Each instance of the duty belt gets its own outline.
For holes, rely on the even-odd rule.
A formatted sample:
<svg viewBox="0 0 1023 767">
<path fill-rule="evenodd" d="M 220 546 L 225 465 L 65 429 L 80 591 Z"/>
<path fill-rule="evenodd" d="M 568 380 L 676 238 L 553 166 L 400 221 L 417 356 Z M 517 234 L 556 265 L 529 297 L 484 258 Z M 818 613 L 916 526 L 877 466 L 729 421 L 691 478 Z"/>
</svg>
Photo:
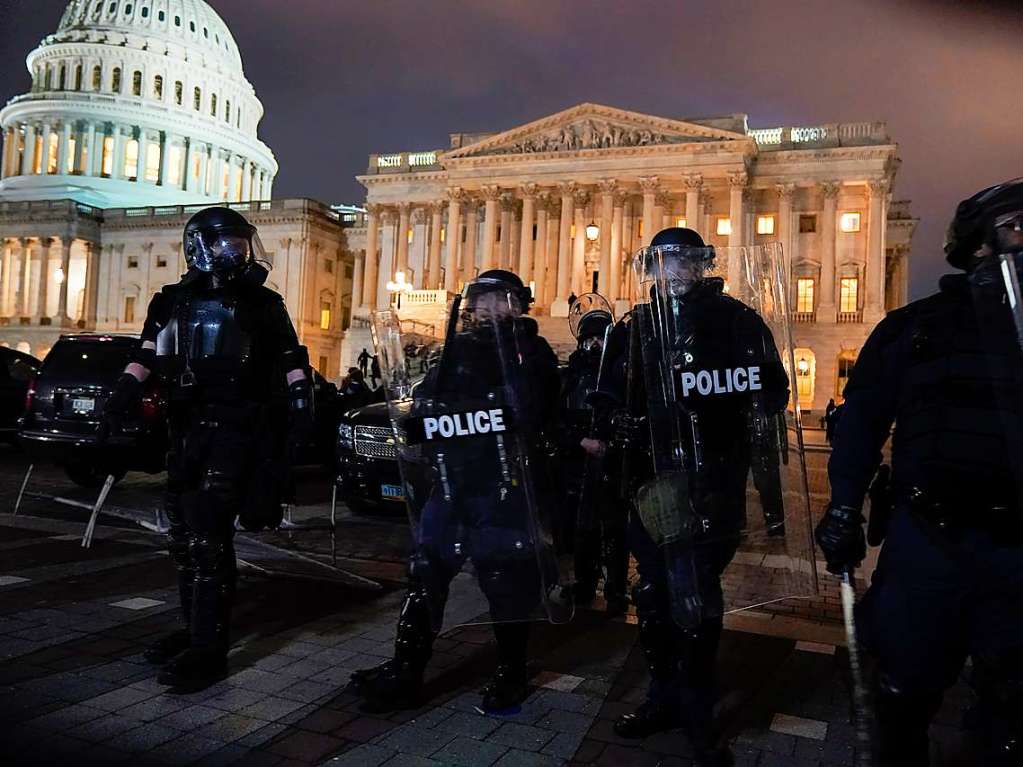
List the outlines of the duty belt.
<svg viewBox="0 0 1023 767">
<path fill-rule="evenodd" d="M 976 530 L 989 532 L 1009 545 L 1018 545 L 1023 539 L 1023 516 L 1018 505 L 970 499 L 940 500 L 916 486 L 898 493 L 899 499 L 917 516 L 947 534 L 954 535 Z"/>
</svg>

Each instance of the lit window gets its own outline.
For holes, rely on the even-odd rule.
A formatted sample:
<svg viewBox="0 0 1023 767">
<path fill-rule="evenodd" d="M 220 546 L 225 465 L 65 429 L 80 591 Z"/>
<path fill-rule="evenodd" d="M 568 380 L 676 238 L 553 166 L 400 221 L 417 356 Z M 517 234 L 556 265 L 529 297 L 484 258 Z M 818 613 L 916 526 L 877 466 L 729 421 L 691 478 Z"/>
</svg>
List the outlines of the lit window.
<svg viewBox="0 0 1023 767">
<path fill-rule="evenodd" d="M 414 234 L 414 232 L 413 228 L 409 228 L 407 232 L 407 241 L 410 246 L 413 242 Z"/>
<path fill-rule="evenodd" d="M 160 165 L 160 144 L 153 142 L 149 142 L 146 148 L 145 175 L 145 181 L 156 183 L 159 179 Z"/>
<path fill-rule="evenodd" d="M 764 215 L 757 217 L 757 234 L 762 235 L 773 235 L 775 232 L 775 215 Z"/>
<path fill-rule="evenodd" d="M 42 138 L 37 136 L 33 138 L 33 146 L 32 150 L 33 154 L 33 173 L 37 175 L 42 173 L 43 152 L 44 150 Z"/>
<path fill-rule="evenodd" d="M 811 278 L 799 278 L 797 281 L 797 300 L 796 311 L 799 313 L 812 313 L 814 310 L 814 280 Z"/>
<path fill-rule="evenodd" d="M 108 177 L 112 175 L 113 169 L 114 138 L 110 136 L 103 137 L 102 152 L 102 166 L 101 171 L 102 175 Z"/>
<path fill-rule="evenodd" d="M 132 94 L 135 96 L 141 96 L 142 92 L 142 72 L 137 70 L 133 73 L 132 88 Z"/>
<path fill-rule="evenodd" d="M 837 392 L 839 397 L 843 396 L 844 390 L 856 361 L 856 357 L 854 352 L 843 352 L 839 357 L 838 362 L 837 385 Z"/>
<path fill-rule="evenodd" d="M 859 232 L 861 228 L 861 214 L 857 212 L 851 212 L 849 213 L 842 213 L 840 220 L 840 227 L 842 232 L 850 233 L 853 232 Z"/>
<path fill-rule="evenodd" d="M 74 171 L 74 166 L 77 143 L 75 136 L 69 136 L 66 158 L 66 166 L 64 172 L 71 175 Z"/>
<path fill-rule="evenodd" d="M 183 102 L 183 83 L 180 81 L 175 81 L 175 101 L 176 105 L 181 106 Z"/>
<path fill-rule="evenodd" d="M 136 177 L 138 169 L 139 149 L 139 142 L 135 139 L 131 139 L 126 143 L 125 150 L 125 158 L 122 176 L 129 179 Z"/>
<path fill-rule="evenodd" d="M 816 233 L 816 228 L 817 218 L 815 214 L 799 215 L 799 233 Z"/>
<path fill-rule="evenodd" d="M 730 218 L 717 218 L 716 231 L 717 235 L 724 236 L 732 235 L 732 228 Z"/>
<path fill-rule="evenodd" d="M 46 174 L 54 174 L 58 172 L 58 148 L 59 136 L 55 133 L 51 133 L 49 137 L 47 152 L 47 159 Z"/>
<path fill-rule="evenodd" d="M 155 99 L 162 100 L 163 96 L 163 77 L 160 75 L 155 75 L 153 83 L 153 96 Z"/>
<path fill-rule="evenodd" d="M 124 322 L 129 323 L 133 323 L 135 320 L 135 302 L 136 298 L 133 296 L 129 296 L 125 298 L 124 315 Z"/>
<path fill-rule="evenodd" d="M 446 229 L 445 227 L 441 227 L 440 232 L 440 242 L 444 244 L 446 237 Z"/>
<path fill-rule="evenodd" d="M 182 149 L 178 145 L 173 145 L 168 148 L 168 178 L 164 180 L 164 184 L 176 186 L 180 185 L 181 177 Z"/>
<path fill-rule="evenodd" d="M 676 221 L 676 226 L 680 228 L 686 228 L 688 224 L 687 223 L 687 219 L 684 217 L 679 217 Z"/>
<path fill-rule="evenodd" d="M 331 306 L 330 302 L 321 302 L 321 315 L 320 326 L 322 330 L 330 330 L 331 310 Z"/>
<path fill-rule="evenodd" d="M 842 278 L 840 282 L 840 306 L 839 311 L 845 313 L 849 313 L 858 311 L 858 278 L 853 277 L 851 278 Z"/>
<path fill-rule="evenodd" d="M 121 70 L 119 67 L 115 67 L 112 74 L 112 79 L 111 90 L 115 93 L 119 93 L 121 89 Z"/>
</svg>

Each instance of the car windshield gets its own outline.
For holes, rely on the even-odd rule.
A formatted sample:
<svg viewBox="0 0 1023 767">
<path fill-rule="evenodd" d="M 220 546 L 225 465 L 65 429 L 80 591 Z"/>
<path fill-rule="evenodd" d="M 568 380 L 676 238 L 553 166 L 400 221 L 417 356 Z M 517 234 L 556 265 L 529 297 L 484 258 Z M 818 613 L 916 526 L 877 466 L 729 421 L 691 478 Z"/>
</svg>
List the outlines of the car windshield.
<svg viewBox="0 0 1023 767">
<path fill-rule="evenodd" d="M 100 341 L 86 342 L 57 343 L 49 352 L 43 362 L 42 376 L 57 378 L 62 383 L 87 384 L 113 384 L 128 364 L 131 347 L 125 344 Z"/>
</svg>

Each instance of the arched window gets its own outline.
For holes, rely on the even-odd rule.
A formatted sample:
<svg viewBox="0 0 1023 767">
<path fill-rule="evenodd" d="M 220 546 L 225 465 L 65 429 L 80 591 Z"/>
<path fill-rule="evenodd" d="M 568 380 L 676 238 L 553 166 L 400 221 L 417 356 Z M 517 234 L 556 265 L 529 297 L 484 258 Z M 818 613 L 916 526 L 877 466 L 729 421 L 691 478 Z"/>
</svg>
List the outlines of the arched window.
<svg viewBox="0 0 1023 767">
<path fill-rule="evenodd" d="M 201 90 L 198 86 L 194 88 L 193 102 L 193 106 L 195 111 L 199 111 L 201 107 Z"/>
<path fill-rule="evenodd" d="M 138 70 L 133 72 L 132 89 L 132 94 L 135 96 L 142 96 L 142 72 Z"/>
<path fill-rule="evenodd" d="M 210 114 L 215 117 L 217 113 L 217 97 L 214 93 L 211 97 L 211 105 Z"/>
<path fill-rule="evenodd" d="M 162 100 L 163 96 L 163 79 L 162 75 L 155 75 L 153 83 L 153 96 L 155 99 Z"/>
<path fill-rule="evenodd" d="M 81 64 L 77 64 L 75 69 L 74 90 L 78 91 L 82 91 L 83 67 Z"/>
<path fill-rule="evenodd" d="M 148 18 L 149 14 L 149 7 L 143 7 L 141 14 L 142 18 Z"/>
<path fill-rule="evenodd" d="M 124 11 L 125 15 L 130 15 L 133 9 L 133 4 L 129 3 L 125 5 Z"/>
<path fill-rule="evenodd" d="M 851 350 L 844 350 L 838 355 L 837 365 L 836 388 L 836 401 L 841 402 L 846 384 L 847 384 L 851 372 L 855 364 L 857 356 L 856 352 Z"/>
<path fill-rule="evenodd" d="M 231 105 L 230 100 L 226 100 L 225 105 L 225 121 L 229 123 L 231 118 Z"/>
<path fill-rule="evenodd" d="M 180 81 L 175 81 L 175 105 L 181 106 L 183 102 L 183 83 Z"/>
<path fill-rule="evenodd" d="M 176 27 L 181 27 L 182 23 L 181 17 L 179 16 L 175 16 L 174 23 Z"/>
<path fill-rule="evenodd" d="M 208 39 L 209 37 L 209 32 L 208 28 L 204 27 L 203 30 L 204 37 Z"/>
<path fill-rule="evenodd" d="M 52 76 L 53 72 L 48 64 L 45 69 L 44 86 L 44 90 L 50 90 L 52 87 Z"/>
<path fill-rule="evenodd" d="M 164 11 L 160 10 L 158 13 L 158 21 L 162 22 L 165 20 L 166 16 Z"/>
<path fill-rule="evenodd" d="M 114 67 L 112 74 L 112 79 L 111 90 L 115 93 L 120 93 L 121 89 L 121 67 Z"/>
<path fill-rule="evenodd" d="M 190 20 L 189 27 L 191 32 L 195 33 L 196 31 L 196 25 L 194 21 L 195 20 L 191 21 Z"/>
<path fill-rule="evenodd" d="M 241 108 L 237 108 L 236 121 L 236 127 L 240 128 L 241 118 L 241 112 L 242 112 Z"/>
<path fill-rule="evenodd" d="M 92 80 L 92 87 L 93 91 L 99 91 L 102 86 L 102 68 L 100 64 L 93 67 Z"/>
<path fill-rule="evenodd" d="M 113 14 L 116 12 L 117 4 L 116 2 L 111 2 L 109 5 L 108 10 L 108 14 Z"/>
<path fill-rule="evenodd" d="M 66 89 L 66 66 L 62 64 L 59 71 L 58 90 L 62 90 L 62 91 Z"/>
<path fill-rule="evenodd" d="M 812 410 L 815 391 L 816 360 L 813 351 L 808 348 L 796 348 L 793 355 L 795 359 L 796 370 L 795 372 L 798 400 L 801 410 Z"/>
</svg>

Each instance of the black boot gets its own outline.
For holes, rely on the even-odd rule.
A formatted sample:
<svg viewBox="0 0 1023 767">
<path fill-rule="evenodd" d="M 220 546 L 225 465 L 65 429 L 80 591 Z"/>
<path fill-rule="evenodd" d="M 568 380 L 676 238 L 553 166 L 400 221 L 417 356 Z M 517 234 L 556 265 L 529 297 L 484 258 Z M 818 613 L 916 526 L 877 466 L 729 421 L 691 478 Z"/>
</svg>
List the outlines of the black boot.
<svg viewBox="0 0 1023 767">
<path fill-rule="evenodd" d="M 693 747 L 695 764 L 699 767 L 726 767 L 734 761 L 728 748 L 722 745 L 718 729 L 714 721 L 713 711 L 716 698 L 715 673 L 717 654 L 722 628 L 722 619 L 704 621 L 696 630 L 678 632 L 678 645 L 681 649 L 680 672 L 680 697 L 687 735 Z"/>
<path fill-rule="evenodd" d="M 432 651 L 432 647 L 436 634 L 433 629 L 430 608 L 429 596 L 422 585 L 414 584 L 406 596 L 400 613 L 395 643 L 395 656 L 391 661 L 356 673 L 353 677 L 356 692 L 366 699 L 361 709 L 368 713 L 386 713 L 420 706 L 424 671 Z"/>
<path fill-rule="evenodd" d="M 877 754 L 879 767 L 930 767 L 928 730 L 931 720 L 941 706 L 942 693 L 914 693 L 903 688 L 896 680 L 882 673 L 877 686 L 875 704 L 877 727 Z"/>
<path fill-rule="evenodd" d="M 638 739 L 681 726 L 682 718 L 680 711 L 678 661 L 675 651 L 672 625 L 665 606 L 651 583 L 642 582 L 634 589 L 633 598 L 637 611 L 640 644 L 651 675 L 651 681 L 647 701 L 640 705 L 636 711 L 622 716 L 615 722 L 614 730 L 620 737 Z"/>
<path fill-rule="evenodd" d="M 529 624 L 525 622 L 519 623 L 496 623 L 493 627 L 498 649 L 499 662 L 493 678 L 482 690 L 483 696 L 482 707 L 484 711 L 502 711 L 519 705 L 529 696 L 527 667 L 529 632 Z"/>
<path fill-rule="evenodd" d="M 189 647 L 191 638 L 190 625 L 194 584 L 194 573 L 191 569 L 178 568 L 178 579 L 179 597 L 184 627 L 174 631 L 158 640 L 142 654 L 144 658 L 150 664 L 162 666 Z"/>
<path fill-rule="evenodd" d="M 620 524 L 604 523 L 604 560 L 605 574 L 604 593 L 606 604 L 606 612 L 611 616 L 623 614 L 628 607 L 627 592 L 629 553 L 626 541 L 625 530 Z"/>
<path fill-rule="evenodd" d="M 157 678 L 158 683 L 168 686 L 180 693 L 194 692 L 204 689 L 227 676 L 227 653 L 223 648 L 215 646 L 207 647 L 190 647 L 167 663 L 161 670 Z"/>
</svg>

